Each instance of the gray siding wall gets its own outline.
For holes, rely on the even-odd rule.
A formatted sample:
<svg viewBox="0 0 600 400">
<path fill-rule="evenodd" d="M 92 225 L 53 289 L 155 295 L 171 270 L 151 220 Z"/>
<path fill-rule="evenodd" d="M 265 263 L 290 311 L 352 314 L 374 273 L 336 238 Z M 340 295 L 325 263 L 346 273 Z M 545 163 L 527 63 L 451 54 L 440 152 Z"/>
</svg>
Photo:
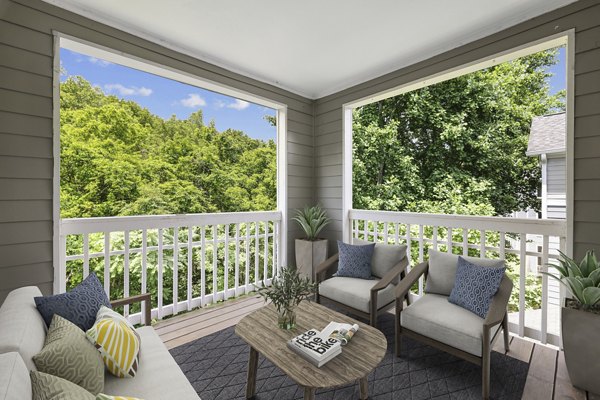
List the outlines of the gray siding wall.
<svg viewBox="0 0 600 400">
<path fill-rule="evenodd" d="M 547 216 L 551 219 L 566 219 L 566 158 L 563 156 L 556 157 L 548 156 L 547 161 L 547 198 L 543 200 L 547 209 Z"/>
<path fill-rule="evenodd" d="M 52 249 L 52 222 L 53 170 L 52 123 L 53 103 L 52 96 L 53 30 L 131 54 L 288 105 L 288 174 L 289 208 L 295 208 L 313 202 L 313 101 L 181 54 L 42 2 L 38 0 L 3 0 L 0 4 L 0 304 L 10 289 L 26 285 L 38 285 L 44 293 L 51 293 L 53 280 Z M 299 232 L 290 224 L 288 251 L 293 252 L 293 239 Z"/>
<path fill-rule="evenodd" d="M 583 0 L 546 14 L 493 35 L 332 95 L 317 100 L 315 114 L 315 168 L 316 200 L 326 206 L 336 221 L 325 234 L 331 239 L 342 238 L 342 108 L 343 104 L 399 86 L 512 48 L 574 28 L 576 33 L 575 82 L 575 139 L 574 154 L 575 158 L 574 217 L 574 252 L 578 258 L 589 248 L 600 250 L 600 239 L 597 233 L 600 228 L 600 0 Z"/>
</svg>

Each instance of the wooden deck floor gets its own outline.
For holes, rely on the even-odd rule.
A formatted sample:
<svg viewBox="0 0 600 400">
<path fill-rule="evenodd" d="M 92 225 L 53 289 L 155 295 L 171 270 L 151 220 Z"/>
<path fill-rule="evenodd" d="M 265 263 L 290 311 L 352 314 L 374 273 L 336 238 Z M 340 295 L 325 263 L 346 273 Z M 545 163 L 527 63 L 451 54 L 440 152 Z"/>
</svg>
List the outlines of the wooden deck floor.
<svg viewBox="0 0 600 400">
<path fill-rule="evenodd" d="M 530 400 L 600 400 L 600 395 L 584 392 L 572 386 L 567 373 L 563 353 L 554 348 L 516 337 L 512 335 L 509 356 L 525 361 L 530 363 L 529 373 L 522 399 Z M 246 315 L 264 305 L 263 299 L 258 296 L 251 296 L 230 301 L 208 308 L 180 315 L 158 323 L 154 327 L 167 347 L 172 348 L 194 340 L 234 325 Z M 504 353 L 499 340 L 494 349 Z"/>
</svg>

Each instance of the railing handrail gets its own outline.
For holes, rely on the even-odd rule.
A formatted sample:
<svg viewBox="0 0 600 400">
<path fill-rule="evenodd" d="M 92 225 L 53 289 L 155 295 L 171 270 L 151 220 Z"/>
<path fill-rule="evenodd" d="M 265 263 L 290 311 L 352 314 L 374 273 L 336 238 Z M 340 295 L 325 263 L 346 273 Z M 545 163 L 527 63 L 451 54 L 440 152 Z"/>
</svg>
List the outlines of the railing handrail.
<svg viewBox="0 0 600 400">
<path fill-rule="evenodd" d="M 120 231 L 127 231 L 147 229 L 168 228 L 183 226 L 220 225 L 242 223 L 263 222 L 267 220 L 272 221 L 280 221 L 282 217 L 281 211 L 254 211 L 250 212 L 208 213 L 182 214 L 154 215 L 126 216 L 104 217 L 76 218 L 60 219 L 60 229 L 61 235 L 65 235 Z"/>
<path fill-rule="evenodd" d="M 370 220 L 384 222 L 432 226 L 473 229 L 480 230 L 547 235 L 552 236 L 565 237 L 567 233 L 567 225 L 565 220 L 519 218 L 505 217 L 473 216 L 449 214 L 417 213 L 393 211 L 380 211 L 349 209 L 349 219 Z"/>
</svg>

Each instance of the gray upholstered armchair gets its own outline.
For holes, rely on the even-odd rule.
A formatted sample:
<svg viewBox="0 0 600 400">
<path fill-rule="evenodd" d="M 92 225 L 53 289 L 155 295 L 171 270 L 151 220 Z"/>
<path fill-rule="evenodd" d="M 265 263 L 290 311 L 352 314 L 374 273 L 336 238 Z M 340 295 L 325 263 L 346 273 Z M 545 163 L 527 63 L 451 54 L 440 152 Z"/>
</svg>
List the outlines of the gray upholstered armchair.
<svg viewBox="0 0 600 400">
<path fill-rule="evenodd" d="M 453 286 L 456 269 L 448 268 L 440 268 L 439 264 L 448 265 L 458 261 L 458 256 L 430 251 L 430 260 L 418 265 L 409 272 L 396 288 L 396 335 L 395 352 L 399 357 L 401 349 L 401 336 L 407 336 L 474 363 L 482 366 L 482 395 L 484 399 L 489 399 L 490 383 L 490 364 L 491 348 L 503 330 L 505 351 L 509 350 L 507 307 L 513 286 L 512 282 L 505 273 L 498 290 L 493 299 L 485 319 L 463 308 L 448 302 L 448 297 Z M 418 281 L 422 275 L 427 279 L 426 294 L 406 307 L 404 301 L 413 285 Z M 499 260 L 479 259 L 468 260 L 483 266 L 492 266 Z M 430 268 L 430 262 L 437 264 L 435 268 Z"/>
<path fill-rule="evenodd" d="M 318 303 L 324 298 L 356 315 L 368 319 L 373 327 L 377 325 L 377 316 L 395 305 L 395 289 L 399 279 L 404 278 L 408 264 L 405 245 L 387 245 L 377 243 L 375 247 L 371 263 L 373 279 L 361 279 L 357 278 L 329 276 L 336 271 L 339 258 L 339 254 L 335 254 L 317 267 L 315 273 L 315 277 L 318 284 L 316 299 Z M 354 244 L 367 244 L 371 243 L 354 239 Z"/>
</svg>

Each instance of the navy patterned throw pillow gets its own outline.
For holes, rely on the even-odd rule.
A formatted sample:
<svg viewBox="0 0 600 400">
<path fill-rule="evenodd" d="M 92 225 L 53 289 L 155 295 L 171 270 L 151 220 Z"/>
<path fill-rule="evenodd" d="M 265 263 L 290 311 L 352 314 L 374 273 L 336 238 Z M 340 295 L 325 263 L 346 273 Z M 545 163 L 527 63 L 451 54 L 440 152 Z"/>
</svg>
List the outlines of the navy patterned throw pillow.
<svg viewBox="0 0 600 400">
<path fill-rule="evenodd" d="M 449 297 L 448 301 L 474 313 L 482 318 L 486 317 L 493 298 L 500 286 L 506 267 L 488 267 L 476 265 L 459 256 L 454 288 L 453 288 Z"/>
<path fill-rule="evenodd" d="M 340 277 L 348 277 L 366 279 L 371 279 L 371 260 L 374 252 L 375 244 L 363 245 L 354 245 L 348 244 L 338 241 L 338 250 L 339 254 L 338 269 L 335 276 Z"/>
<path fill-rule="evenodd" d="M 85 332 L 92 327 L 96 320 L 96 314 L 102 305 L 111 308 L 109 300 L 99 280 L 95 274 L 92 273 L 72 290 L 68 292 L 56 295 L 34 298 L 37 309 L 42 316 L 48 328 L 55 313 L 76 325 Z"/>
</svg>

